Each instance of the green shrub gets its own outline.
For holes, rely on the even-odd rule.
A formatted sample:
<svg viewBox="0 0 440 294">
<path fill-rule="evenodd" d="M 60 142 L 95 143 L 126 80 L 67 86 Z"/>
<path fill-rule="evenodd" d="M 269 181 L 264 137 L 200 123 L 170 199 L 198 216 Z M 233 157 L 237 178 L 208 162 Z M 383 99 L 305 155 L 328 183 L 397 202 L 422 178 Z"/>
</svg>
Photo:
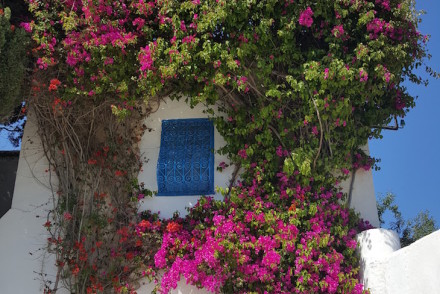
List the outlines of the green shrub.
<svg viewBox="0 0 440 294">
<path fill-rule="evenodd" d="M 26 79 L 27 67 L 29 60 L 27 53 L 30 42 L 30 37 L 26 33 L 24 29 L 16 27 L 10 23 L 11 11 L 8 7 L 3 9 L 0 5 L 0 123 L 6 122 L 16 106 L 20 104 L 24 99 Z"/>
</svg>

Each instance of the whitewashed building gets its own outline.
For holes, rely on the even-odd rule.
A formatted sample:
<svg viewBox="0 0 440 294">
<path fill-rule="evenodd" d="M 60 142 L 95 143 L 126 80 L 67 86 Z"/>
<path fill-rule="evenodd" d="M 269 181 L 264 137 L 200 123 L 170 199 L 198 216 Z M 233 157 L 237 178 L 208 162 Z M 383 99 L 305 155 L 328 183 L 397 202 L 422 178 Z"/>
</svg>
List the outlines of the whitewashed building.
<svg viewBox="0 0 440 294">
<path fill-rule="evenodd" d="M 144 182 L 147 188 L 158 191 L 159 195 L 142 201 L 140 209 L 148 209 L 161 212 L 161 217 L 170 217 L 176 210 L 182 215 L 186 214 L 186 208 L 194 205 L 199 197 L 197 193 L 210 194 L 220 200 L 222 196 L 215 192 L 215 186 L 228 187 L 232 173 L 232 166 L 219 173 L 215 167 L 228 159 L 214 152 L 226 143 L 209 121 L 202 105 L 191 108 L 184 102 L 167 99 L 160 104 L 160 109 L 146 118 L 145 124 L 152 130 L 145 133 L 140 143 L 141 156 L 149 159 L 144 165 L 139 177 L 139 182 Z M 14 195 L 11 208 L 0 220 L 0 294 L 33 294 L 42 293 L 42 279 L 54 279 L 56 271 L 53 258 L 45 249 L 47 245 L 47 232 L 43 225 L 47 220 L 52 194 L 52 186 L 57 184 L 48 166 L 32 116 L 30 116 L 25 129 L 17 172 Z M 381 229 L 373 229 L 359 235 L 362 274 L 362 280 L 373 294 L 387 294 L 440 293 L 440 231 L 432 234 L 401 250 L 397 234 Z M 352 207 L 374 226 L 379 227 L 372 176 L 372 172 L 360 169 L 356 174 L 353 185 L 350 179 L 341 185 L 347 193 L 352 185 Z M 202 127 L 207 144 L 215 151 L 196 159 L 197 164 L 191 164 L 188 159 L 199 146 L 195 145 L 182 152 L 178 140 L 164 150 L 161 141 L 166 140 L 166 132 L 170 132 L 173 123 L 195 123 L 196 127 Z M 172 171 L 160 169 L 161 160 L 166 160 L 166 152 L 180 152 L 184 154 Z M 187 285 L 182 278 L 178 288 L 172 293 L 208 293 Z M 184 183 L 188 181 L 197 181 L 203 178 L 199 191 L 185 191 Z M 137 293 L 149 293 L 154 285 L 146 284 L 140 287 Z M 178 133 L 182 140 L 187 140 L 192 134 Z M 173 189 L 164 189 L 164 183 Z"/>
</svg>

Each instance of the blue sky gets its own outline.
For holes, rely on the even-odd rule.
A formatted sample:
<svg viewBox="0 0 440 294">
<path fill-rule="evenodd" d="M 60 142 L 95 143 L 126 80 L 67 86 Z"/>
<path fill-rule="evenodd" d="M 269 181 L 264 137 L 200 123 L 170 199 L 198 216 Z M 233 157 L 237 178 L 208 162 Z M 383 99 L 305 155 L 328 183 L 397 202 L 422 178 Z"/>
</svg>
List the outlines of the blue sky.
<svg viewBox="0 0 440 294">
<path fill-rule="evenodd" d="M 10 143 L 8 139 L 8 132 L 3 130 L 3 131 L 0 132 L 0 150 L 11 150 L 20 149 L 18 148 L 13 148 L 13 147 Z"/>
<path fill-rule="evenodd" d="M 384 131 L 382 140 L 370 140 L 370 151 L 372 156 L 381 159 L 380 165 L 381 170 L 373 173 L 376 195 L 392 192 L 396 195 L 396 200 L 405 218 L 414 218 L 419 211 L 428 209 L 440 226 L 440 131 L 437 127 L 438 122 L 437 118 L 440 113 L 440 80 L 431 79 L 428 87 L 407 84 L 409 92 L 413 95 L 418 97 L 415 108 L 411 110 L 405 119 L 406 126 L 398 131 Z M 440 0 L 417 0 L 417 8 L 425 10 L 427 14 L 422 16 L 422 22 L 419 26 L 419 30 L 424 34 L 430 34 L 431 38 L 427 48 L 433 56 L 427 63 L 436 70 L 440 72 Z M 11 147 L 7 140 L 7 132 L 0 132 L 0 150 L 10 149 Z M 420 71 L 421 75 L 427 77 L 426 73 Z"/>
<path fill-rule="evenodd" d="M 419 97 L 416 101 L 416 107 L 411 110 L 405 118 L 406 127 L 398 131 L 384 131 L 382 140 L 370 140 L 370 152 L 372 156 L 382 160 L 379 164 L 381 170 L 373 173 L 373 177 L 376 195 L 392 192 L 396 195 L 396 201 L 405 219 L 415 217 L 419 211 L 428 209 L 440 226 L 440 131 L 438 127 L 440 114 L 440 80 L 431 79 L 427 87 L 421 85 L 417 86 L 407 83 L 409 93 Z M 419 30 L 424 34 L 430 34 L 431 38 L 428 45 L 428 50 L 433 57 L 426 63 L 436 71 L 440 72 L 440 0 L 417 0 L 417 9 L 424 9 L 427 13 L 422 18 L 422 22 L 419 26 Z M 420 70 L 420 75 L 427 77 L 426 73 Z"/>
</svg>

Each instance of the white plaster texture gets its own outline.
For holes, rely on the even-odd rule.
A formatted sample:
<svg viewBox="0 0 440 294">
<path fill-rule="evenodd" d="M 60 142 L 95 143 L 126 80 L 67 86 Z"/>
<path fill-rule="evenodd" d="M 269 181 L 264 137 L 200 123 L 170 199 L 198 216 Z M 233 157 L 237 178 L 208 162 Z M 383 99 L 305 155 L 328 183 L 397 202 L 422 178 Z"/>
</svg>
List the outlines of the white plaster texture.
<svg viewBox="0 0 440 294">
<path fill-rule="evenodd" d="M 367 171 L 360 167 L 355 173 L 354 181 L 352 191 L 350 207 L 357 211 L 364 220 L 368 220 L 373 227 L 380 227 L 380 224 L 378 216 L 377 207 L 374 188 L 373 180 L 372 171 L 371 169 Z M 350 186 L 353 175 L 353 173 L 351 173 L 348 179 L 342 182 L 340 185 L 344 193 L 350 193 Z M 368 144 L 363 148 L 366 153 L 369 154 L 369 149 Z"/>
<path fill-rule="evenodd" d="M 371 229 L 363 232 L 357 235 L 358 248 L 357 249 L 360 256 L 360 269 L 361 283 L 365 286 L 363 287 L 373 289 L 379 293 L 383 293 L 386 286 L 385 275 L 385 269 L 384 264 L 391 254 L 400 248 L 400 239 L 396 232 L 389 230 L 379 228 L 377 229 Z"/>
<path fill-rule="evenodd" d="M 370 290 L 371 294 L 435 294 L 440 292 L 440 250 L 440 230 L 429 235 L 404 248 L 400 249 L 400 242 L 397 233 L 389 230 L 381 229 L 373 229 L 361 233 L 357 237 L 359 244 L 359 251 L 361 258 L 361 282 L 364 284 L 365 288 Z"/>
<path fill-rule="evenodd" d="M 417 241 L 412 244 L 393 253 L 387 261 L 385 265 L 385 274 L 386 288 L 384 292 L 372 292 L 372 294 L 412 294 L 416 293 L 431 294 L 440 294 L 440 230 L 439 230 Z"/>
<path fill-rule="evenodd" d="M 43 225 L 46 221 L 50 203 L 49 176 L 48 163 L 44 155 L 42 145 L 37 133 L 37 129 L 32 116 L 28 116 L 23 138 L 15 185 L 14 195 L 11 208 L 0 220 L 0 293 L 29 294 L 43 294 L 42 279 L 55 280 L 56 271 L 53 258 L 46 250 L 48 234 Z M 47 275 L 41 277 L 40 272 Z"/>
<path fill-rule="evenodd" d="M 192 108 L 182 99 L 178 101 L 167 98 L 160 102 L 159 109 L 147 117 L 144 122 L 151 131 L 147 130 L 141 140 L 140 145 L 141 158 L 147 158 L 138 177 L 139 182 L 143 182 L 147 188 L 153 191 L 157 191 L 157 186 L 156 171 L 160 148 L 161 136 L 161 128 L 162 120 L 169 119 L 210 118 L 210 114 L 203 112 L 207 109 L 203 104 L 199 104 Z M 141 203 L 139 211 L 148 210 L 155 212 L 160 211 L 160 216 L 164 218 L 172 217 L 174 212 L 178 211 L 181 216 L 187 215 L 186 207 L 193 207 L 201 196 L 154 196 L 151 198 L 145 198 Z M 214 148 L 216 153 L 214 155 L 214 187 L 228 187 L 234 167 L 230 166 L 221 172 L 217 171 L 216 168 L 222 161 L 229 163 L 228 158 L 216 152 L 227 143 L 215 128 L 214 133 Z M 210 195 L 219 200 L 224 199 L 220 193 L 216 193 L 216 195 Z"/>
</svg>

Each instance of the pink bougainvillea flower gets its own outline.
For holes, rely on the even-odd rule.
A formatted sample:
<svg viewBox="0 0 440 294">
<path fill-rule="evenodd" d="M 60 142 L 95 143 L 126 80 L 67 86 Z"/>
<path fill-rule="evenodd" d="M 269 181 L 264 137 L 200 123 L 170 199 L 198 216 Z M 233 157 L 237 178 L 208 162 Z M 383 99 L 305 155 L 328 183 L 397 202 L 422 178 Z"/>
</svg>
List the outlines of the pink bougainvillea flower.
<svg viewBox="0 0 440 294">
<path fill-rule="evenodd" d="M 186 32 L 187 30 L 186 26 L 184 21 L 182 19 L 180 26 L 181 31 Z"/>
<path fill-rule="evenodd" d="M 329 68 L 325 68 L 324 73 L 324 79 L 327 79 L 329 76 Z"/>
<path fill-rule="evenodd" d="M 141 66 L 141 71 L 143 71 L 152 70 L 153 66 L 153 64 L 152 51 L 149 45 L 146 46 L 139 51 L 141 51 L 138 58 Z"/>
<path fill-rule="evenodd" d="M 406 104 L 404 100 L 402 98 L 401 91 L 397 91 L 395 99 L 395 108 L 398 110 L 403 110 L 401 109 L 405 108 Z"/>
<path fill-rule="evenodd" d="M 246 149 L 242 149 L 238 151 L 238 155 L 242 158 L 245 159 L 247 158 L 247 154 Z"/>
<path fill-rule="evenodd" d="M 186 36 L 182 39 L 182 43 L 186 44 L 190 44 L 194 42 L 195 42 L 195 38 L 194 35 L 188 35 L 190 36 Z"/>
<path fill-rule="evenodd" d="M 28 23 L 22 22 L 20 25 L 25 31 L 29 33 L 32 32 L 32 28 L 33 22 Z"/>
<path fill-rule="evenodd" d="M 333 36 L 335 36 L 337 38 L 341 38 L 343 36 L 344 32 L 344 30 L 343 25 L 338 25 L 334 27 L 331 32 Z"/>
<path fill-rule="evenodd" d="M 306 27 L 311 27 L 311 26 L 313 23 L 313 19 L 312 17 L 314 13 L 310 7 L 307 7 L 307 9 L 301 12 L 299 19 L 299 24 Z"/>
<path fill-rule="evenodd" d="M 219 168 L 224 169 L 228 166 L 224 161 L 222 162 L 218 165 Z"/>
<path fill-rule="evenodd" d="M 107 57 L 104 62 L 104 65 L 109 65 L 114 63 L 114 59 L 110 57 Z"/>
<path fill-rule="evenodd" d="M 282 157 L 283 155 L 283 153 L 282 146 L 278 146 L 276 150 L 276 152 L 277 156 Z"/>
<path fill-rule="evenodd" d="M 368 79 L 368 73 L 362 69 L 360 69 L 359 72 L 360 81 L 362 82 L 366 82 Z"/>
</svg>

